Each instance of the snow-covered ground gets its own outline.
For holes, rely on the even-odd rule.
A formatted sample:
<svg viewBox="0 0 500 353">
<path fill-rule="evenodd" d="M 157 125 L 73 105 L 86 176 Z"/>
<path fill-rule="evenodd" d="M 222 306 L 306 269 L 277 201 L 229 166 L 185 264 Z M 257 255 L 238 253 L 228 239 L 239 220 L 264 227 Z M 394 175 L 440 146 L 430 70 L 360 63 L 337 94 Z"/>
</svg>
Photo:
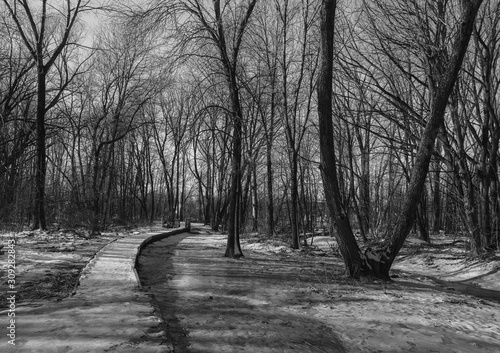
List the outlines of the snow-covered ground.
<svg viewBox="0 0 500 353">
<path fill-rule="evenodd" d="M 461 269 L 461 278 L 456 272 L 453 278 L 472 279 L 488 272 L 499 263 L 477 264 L 461 255 L 463 263 L 451 257 L 443 246 L 435 248 L 430 262 L 426 248 L 411 245 L 405 249 L 395 268 L 393 283 L 371 282 L 358 283 L 345 279 L 342 260 L 331 251 L 332 237 L 315 237 L 314 244 L 317 248 L 293 250 L 283 241 L 245 238 L 241 242 L 245 257 L 239 260 L 224 259 L 225 235 L 209 234 L 198 237 L 190 237 L 182 241 L 176 249 L 170 249 L 172 261 L 150 264 L 152 269 L 168 274 L 164 281 L 157 277 L 150 288 L 159 302 L 169 303 L 165 310 L 186 339 L 182 343 L 196 352 L 453 352 L 500 352 L 500 304 L 492 300 L 464 294 L 452 287 L 435 282 L 434 276 L 449 279 L 452 272 Z M 156 244 L 157 257 L 161 258 L 161 244 Z"/>
<path fill-rule="evenodd" d="M 431 246 L 410 239 L 395 263 L 392 273 L 394 283 L 346 281 L 342 259 L 335 252 L 334 240 L 329 237 L 315 237 L 312 247 L 294 250 L 285 242 L 278 240 L 264 240 L 257 237 L 243 237 L 242 244 L 245 257 L 238 260 L 223 258 L 226 237 L 199 226 L 201 232 L 188 236 L 177 244 L 157 242 L 144 250 L 143 258 L 150 267 L 151 283 L 145 288 L 152 291 L 168 325 L 165 329 L 170 343 L 158 346 L 159 350 L 174 346 L 177 352 L 301 352 L 500 352 L 500 333 L 499 256 L 484 261 L 469 259 L 462 243 L 445 238 L 434 239 Z M 74 277 L 74 270 L 84 265 L 101 246 L 125 234 L 112 234 L 93 240 L 71 234 L 34 235 L 19 237 L 19 286 L 23 301 L 33 300 L 49 309 L 58 307 L 59 293 L 64 289 L 66 294 L 72 289 L 62 280 Z M 102 324 L 96 337 L 101 341 L 113 336 L 114 328 Z M 63 300 L 69 311 L 72 300 Z"/>
</svg>

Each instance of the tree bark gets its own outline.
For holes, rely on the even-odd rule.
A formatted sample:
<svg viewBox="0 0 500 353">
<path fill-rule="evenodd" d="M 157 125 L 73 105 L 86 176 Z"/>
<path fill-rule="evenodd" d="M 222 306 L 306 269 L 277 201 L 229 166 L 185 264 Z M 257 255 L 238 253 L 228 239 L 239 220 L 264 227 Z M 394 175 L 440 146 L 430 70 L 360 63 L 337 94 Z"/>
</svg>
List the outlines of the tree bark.
<svg viewBox="0 0 500 353">
<path fill-rule="evenodd" d="M 291 152 L 290 162 L 291 164 L 290 186 L 291 200 L 291 208 L 290 215 L 291 223 L 292 249 L 299 249 L 299 228 L 298 215 L 299 211 L 298 202 L 298 157 L 297 152 L 294 148 Z"/>
<path fill-rule="evenodd" d="M 370 190 L 371 183 L 370 176 L 370 134 L 371 116 L 368 116 L 362 123 L 360 118 L 357 122 L 364 127 L 354 126 L 356 139 L 357 139 L 360 151 L 360 168 L 359 189 L 359 205 L 360 231 L 363 239 L 366 240 L 371 230 L 370 203 L 371 205 Z M 361 106 L 364 106 L 365 92 L 360 87 L 359 94 L 362 98 Z M 362 132 L 364 129 L 364 135 Z"/>
<path fill-rule="evenodd" d="M 243 256 L 239 243 L 239 235 L 240 231 L 239 226 L 240 215 L 239 208 L 241 173 L 242 143 L 242 113 L 238 94 L 238 90 L 236 80 L 236 72 L 230 72 L 230 92 L 233 111 L 233 124 L 232 166 L 231 179 L 230 198 L 228 220 L 228 236 L 225 256 L 232 258 Z"/>
<path fill-rule="evenodd" d="M 46 75 L 42 54 L 43 48 L 40 46 L 38 63 L 37 96 L 36 132 L 37 130 L 36 141 L 36 159 L 35 182 L 35 190 L 36 188 L 34 207 L 34 220 L 33 229 L 47 229 L 45 213 L 45 199 L 46 167 L 46 136 L 45 117 L 46 95 Z"/>
<path fill-rule="evenodd" d="M 434 173 L 432 177 L 433 188 L 432 193 L 432 206 L 433 218 L 432 229 L 434 233 L 438 233 L 442 227 L 442 218 L 441 195 L 441 161 L 437 157 L 434 161 Z M 440 153 L 441 148 L 438 146 L 438 152 Z M 442 144 L 438 142 L 439 146 Z"/>
<path fill-rule="evenodd" d="M 321 38 L 321 47 L 317 88 L 318 110 L 321 160 L 320 167 L 327 206 L 333 219 L 336 230 L 336 239 L 349 276 L 357 279 L 365 268 L 360 256 L 361 252 L 354 236 L 348 217 L 347 212 L 342 205 L 337 173 L 332 117 L 332 96 L 333 90 L 332 86 L 333 74 L 333 45 L 336 0 L 323 0 L 321 6 L 320 22 Z"/>
<path fill-rule="evenodd" d="M 274 213 L 273 190 L 273 184 L 274 180 L 273 180 L 272 157 L 272 140 L 268 139 L 267 143 L 266 158 L 267 182 L 267 205 L 266 203 L 267 211 L 267 229 L 266 227 L 268 237 L 272 237 L 274 234 Z"/>
</svg>

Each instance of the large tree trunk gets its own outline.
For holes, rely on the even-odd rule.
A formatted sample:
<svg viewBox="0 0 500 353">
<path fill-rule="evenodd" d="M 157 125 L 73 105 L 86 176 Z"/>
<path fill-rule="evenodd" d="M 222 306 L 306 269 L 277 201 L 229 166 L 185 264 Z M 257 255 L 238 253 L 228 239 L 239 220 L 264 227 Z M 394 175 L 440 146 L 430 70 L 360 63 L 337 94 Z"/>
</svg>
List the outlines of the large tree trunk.
<svg viewBox="0 0 500 353">
<path fill-rule="evenodd" d="M 241 20 L 237 29 L 237 35 L 229 52 L 226 41 L 224 24 L 219 0 L 214 0 L 213 3 L 216 22 L 216 30 L 217 35 L 212 37 L 218 47 L 221 61 L 224 68 L 229 91 L 232 111 L 231 113 L 233 126 L 232 147 L 232 164 L 230 196 L 228 215 L 228 235 L 225 256 L 233 258 L 243 256 L 240 245 L 239 237 L 240 235 L 240 222 L 241 180 L 242 170 L 241 166 L 242 152 L 242 134 L 243 114 L 240 102 L 238 82 L 237 81 L 237 71 L 238 55 L 243 35 L 257 0 L 251 0 L 246 10 L 245 15 Z M 204 23 L 210 33 L 214 33 L 209 27 L 208 23 Z"/>
<path fill-rule="evenodd" d="M 390 280 L 389 271 L 414 224 L 418 205 L 424 188 L 437 134 L 444 121 L 444 116 L 448 100 L 459 72 L 470 39 L 474 22 L 482 0 L 466 1 L 461 2 L 462 7 L 452 53 L 443 74 L 439 79 L 432 101 L 430 114 L 422 136 L 412 172 L 407 192 L 393 231 L 389 238 L 378 248 L 368 248 L 363 256 L 360 251 L 352 232 L 346 210 L 342 209 L 336 167 L 336 159 L 334 151 L 332 119 L 332 103 L 333 38 L 336 0 L 323 0 L 321 10 L 321 43 L 320 66 L 317 91 L 318 95 L 318 111 L 320 138 L 321 169 L 327 204 L 335 222 L 337 230 L 337 241 L 350 277 L 358 277 L 365 268 L 379 279 Z"/>
<path fill-rule="evenodd" d="M 342 206 L 336 167 L 335 147 L 333 134 L 332 111 L 332 105 L 333 53 L 334 22 L 336 6 L 336 0 L 323 0 L 321 7 L 321 47 L 319 72 L 317 86 L 318 110 L 321 160 L 320 166 L 327 206 L 334 221 L 336 239 L 349 276 L 355 278 L 359 277 L 363 269 L 363 263 L 360 254 L 360 250 L 353 234 L 346 210 Z"/>
<path fill-rule="evenodd" d="M 236 72 L 228 68 L 230 92 L 233 112 L 233 127 L 232 166 L 231 179 L 230 198 L 228 218 L 228 235 L 225 256 L 232 258 L 243 256 L 239 243 L 239 235 L 240 207 L 239 203 L 241 188 L 241 169 L 242 147 L 242 115 L 236 79 Z"/>
</svg>

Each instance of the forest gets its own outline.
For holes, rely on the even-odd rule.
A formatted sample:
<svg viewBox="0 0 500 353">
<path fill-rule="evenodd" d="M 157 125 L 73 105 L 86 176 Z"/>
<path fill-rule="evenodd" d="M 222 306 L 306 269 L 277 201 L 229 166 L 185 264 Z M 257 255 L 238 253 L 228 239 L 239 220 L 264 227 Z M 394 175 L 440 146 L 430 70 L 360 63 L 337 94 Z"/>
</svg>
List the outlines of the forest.
<svg viewBox="0 0 500 353">
<path fill-rule="evenodd" d="M 500 241 L 500 2 L 484 0 L 368 0 L 348 1 L 324 0 L 223 1 L 181 0 L 110 2 L 95 0 L 38 1 L 4 0 L 0 4 L 0 227 L 13 230 L 86 227 L 96 236 L 111 226 L 162 221 L 167 227 L 179 220 L 209 224 L 213 230 L 228 232 L 226 256 L 241 257 L 240 234 L 257 233 L 270 238 L 284 234 L 295 250 L 307 243 L 307 236 L 318 232 L 335 236 L 349 276 L 357 277 L 366 272 L 387 280 L 391 265 L 410 232 L 428 243 L 432 235 L 455 234 L 466 237 L 470 256 L 481 258 L 497 251 Z"/>
</svg>

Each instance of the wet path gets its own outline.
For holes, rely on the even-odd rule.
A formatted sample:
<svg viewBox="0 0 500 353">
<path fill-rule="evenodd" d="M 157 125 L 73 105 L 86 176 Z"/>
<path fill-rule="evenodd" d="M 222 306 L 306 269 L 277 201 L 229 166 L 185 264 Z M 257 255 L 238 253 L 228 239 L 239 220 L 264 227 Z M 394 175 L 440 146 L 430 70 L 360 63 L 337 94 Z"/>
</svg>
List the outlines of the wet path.
<svg viewBox="0 0 500 353">
<path fill-rule="evenodd" d="M 167 335 L 168 339 L 164 344 L 173 348 L 173 352 L 185 352 L 188 346 L 187 335 L 178 318 L 180 314 L 175 304 L 177 297 L 177 292 L 169 286 L 169 282 L 173 277 L 173 263 L 172 259 L 175 253 L 175 249 L 179 242 L 189 236 L 189 233 L 182 233 L 152 243 L 143 248 L 138 258 L 136 268 L 142 287 L 154 295 L 153 304 L 156 311 L 160 313 L 164 321 L 165 326 L 163 328 Z"/>
<path fill-rule="evenodd" d="M 267 258 L 253 255 L 240 260 L 223 258 L 226 237 L 203 228 L 192 228 L 194 232 L 202 235 L 179 235 L 150 244 L 143 249 L 139 258 L 137 269 L 143 287 L 154 294 L 155 305 L 161 313 L 166 324 L 165 330 L 170 341 L 164 343 L 172 347 L 175 353 L 191 352 L 218 353 L 248 352 L 271 353 L 296 353 L 345 352 L 336 333 L 320 320 L 283 308 L 283 303 L 287 303 L 287 307 L 304 305 L 305 300 L 311 297 L 309 293 L 298 293 L 294 286 L 309 276 L 302 276 L 285 261 L 271 261 Z"/>
</svg>

